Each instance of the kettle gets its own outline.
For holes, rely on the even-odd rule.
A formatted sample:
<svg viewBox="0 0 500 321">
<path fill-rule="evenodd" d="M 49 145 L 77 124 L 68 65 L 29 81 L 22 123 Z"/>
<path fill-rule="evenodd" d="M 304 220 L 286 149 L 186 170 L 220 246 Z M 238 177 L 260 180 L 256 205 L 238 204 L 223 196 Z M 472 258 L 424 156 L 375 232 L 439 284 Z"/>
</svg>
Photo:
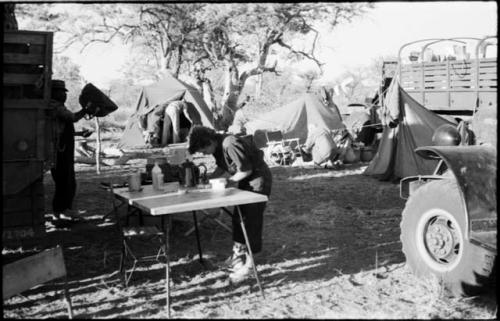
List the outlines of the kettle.
<svg viewBox="0 0 500 321">
<path fill-rule="evenodd" d="M 207 175 L 207 166 L 206 168 L 205 164 L 201 163 L 198 167 L 200 173 L 199 176 L 199 183 L 204 184 L 208 184 L 209 182 Z M 204 172 L 202 174 L 200 168 L 204 168 Z"/>
<path fill-rule="evenodd" d="M 198 167 L 192 162 L 187 159 L 186 160 L 185 162 L 181 164 L 183 181 L 185 187 L 194 187 L 198 184 L 200 175 L 200 171 Z M 206 177 L 206 168 L 204 164 L 199 165 L 205 167 L 204 177 Z"/>
</svg>

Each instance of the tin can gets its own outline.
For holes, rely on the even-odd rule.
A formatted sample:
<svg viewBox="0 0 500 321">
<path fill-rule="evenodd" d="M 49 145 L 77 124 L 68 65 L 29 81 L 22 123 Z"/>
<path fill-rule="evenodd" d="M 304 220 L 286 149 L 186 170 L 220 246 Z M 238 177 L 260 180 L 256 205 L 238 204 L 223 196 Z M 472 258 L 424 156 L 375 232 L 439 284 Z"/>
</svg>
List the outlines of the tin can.
<svg viewBox="0 0 500 321">
<path fill-rule="evenodd" d="M 141 174 L 136 168 L 129 176 L 129 191 L 133 192 L 142 190 L 141 189 Z"/>
</svg>

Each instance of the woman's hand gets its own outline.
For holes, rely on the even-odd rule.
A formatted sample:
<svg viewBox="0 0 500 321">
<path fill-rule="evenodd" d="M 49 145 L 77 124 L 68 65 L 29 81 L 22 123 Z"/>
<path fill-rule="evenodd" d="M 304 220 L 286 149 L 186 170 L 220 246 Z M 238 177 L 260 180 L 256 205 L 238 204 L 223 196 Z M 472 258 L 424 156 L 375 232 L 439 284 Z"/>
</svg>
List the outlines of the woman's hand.
<svg viewBox="0 0 500 321">
<path fill-rule="evenodd" d="M 209 179 L 222 177 L 224 176 L 228 176 L 227 172 L 221 168 L 219 167 L 217 167 L 212 173 L 208 175 L 208 177 Z"/>
<path fill-rule="evenodd" d="M 227 182 L 226 187 L 238 187 L 238 182 L 228 179 L 226 180 Z"/>
</svg>

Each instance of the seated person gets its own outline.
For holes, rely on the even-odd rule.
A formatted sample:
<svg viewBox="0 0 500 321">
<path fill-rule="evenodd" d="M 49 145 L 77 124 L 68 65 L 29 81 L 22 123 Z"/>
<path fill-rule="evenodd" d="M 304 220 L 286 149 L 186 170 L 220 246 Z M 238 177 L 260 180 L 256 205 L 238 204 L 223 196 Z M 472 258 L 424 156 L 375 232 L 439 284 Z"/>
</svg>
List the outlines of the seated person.
<svg viewBox="0 0 500 321">
<path fill-rule="evenodd" d="M 308 136 L 305 143 L 302 147 L 302 152 L 306 154 L 310 154 L 314 163 L 319 166 L 332 167 L 335 160 L 336 156 L 338 156 L 338 149 L 328 129 L 312 124 L 308 126 Z"/>
<path fill-rule="evenodd" d="M 334 130 L 333 139 L 337 147 L 337 154 L 335 164 L 339 165 L 343 163 L 345 159 L 346 155 L 351 147 L 354 141 L 354 139 L 350 133 L 347 129 L 340 129 L 338 130 Z"/>
</svg>

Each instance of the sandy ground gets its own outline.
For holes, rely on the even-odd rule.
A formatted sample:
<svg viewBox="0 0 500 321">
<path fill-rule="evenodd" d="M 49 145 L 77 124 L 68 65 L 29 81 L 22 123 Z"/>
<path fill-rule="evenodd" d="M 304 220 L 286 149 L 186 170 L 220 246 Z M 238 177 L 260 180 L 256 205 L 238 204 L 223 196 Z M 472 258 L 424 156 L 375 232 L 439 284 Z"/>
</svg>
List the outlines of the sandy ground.
<svg viewBox="0 0 500 321">
<path fill-rule="evenodd" d="M 217 268 L 216 263 L 226 258 L 231 250 L 231 234 L 208 218 L 201 223 L 200 236 L 206 262 L 205 267 L 199 263 L 194 233 L 184 235 L 192 226 L 192 215 L 178 215 L 174 218 L 171 261 L 173 282 L 171 296 L 173 318 L 301 318 L 406 319 L 410 318 L 483 319 L 496 318 L 497 303 L 494 294 L 469 298 L 450 298 L 437 281 L 416 279 L 405 266 L 399 238 L 399 225 L 404 202 L 399 196 L 399 185 L 361 175 L 367 164 L 356 164 L 337 170 L 291 167 L 272 167 L 274 183 L 264 222 L 264 249 L 255 258 L 265 294 L 263 299 L 253 279 L 236 286 L 229 284 L 225 274 Z M 100 175 L 96 174 L 94 166 L 80 165 L 77 172 L 78 194 L 75 203 L 85 221 L 68 229 L 56 229 L 47 222 L 47 237 L 33 245 L 10 248 L 4 244 L 3 257 L 12 259 L 59 244 L 63 245 L 68 273 L 69 286 L 76 318 L 165 318 L 164 266 L 158 262 L 144 263 L 134 275 L 128 288 L 123 287 L 117 272 L 120 246 L 116 225 L 101 220 L 112 208 L 110 196 L 98 185 L 113 178 L 115 182 L 123 181 L 131 167 L 145 165 L 139 162 L 130 166 L 103 167 Z M 3 318 L 65 318 L 67 314 L 61 292 L 63 282 L 59 281 L 42 285 L 4 301 Z M 53 185 L 50 175 L 45 175 L 46 213 L 50 213 Z M 222 220 L 230 226 L 230 217 L 221 216 Z M 151 250 L 151 242 L 140 248 Z"/>
</svg>

